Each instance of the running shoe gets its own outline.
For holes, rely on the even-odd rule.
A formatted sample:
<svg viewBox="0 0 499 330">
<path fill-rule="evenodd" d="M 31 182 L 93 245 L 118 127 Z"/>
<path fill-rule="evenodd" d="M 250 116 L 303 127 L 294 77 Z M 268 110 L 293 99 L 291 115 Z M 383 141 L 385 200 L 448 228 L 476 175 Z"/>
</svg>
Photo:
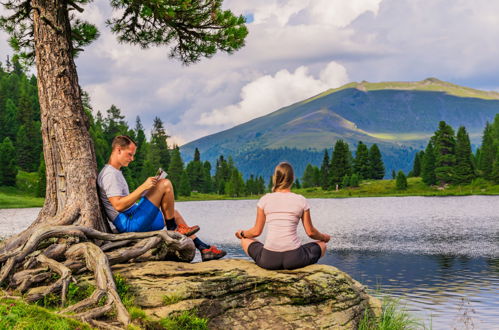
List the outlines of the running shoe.
<svg viewBox="0 0 499 330">
<path fill-rule="evenodd" d="M 226 251 L 218 249 L 214 246 L 209 247 L 211 248 L 204 249 L 200 251 L 201 255 L 202 261 L 216 260 L 224 257 L 227 253 Z"/>
<path fill-rule="evenodd" d="M 190 227 L 183 224 L 178 224 L 176 230 L 175 228 L 175 232 L 177 232 L 181 234 L 186 236 L 190 236 L 196 233 L 200 230 L 200 227 L 197 225 Z"/>
</svg>

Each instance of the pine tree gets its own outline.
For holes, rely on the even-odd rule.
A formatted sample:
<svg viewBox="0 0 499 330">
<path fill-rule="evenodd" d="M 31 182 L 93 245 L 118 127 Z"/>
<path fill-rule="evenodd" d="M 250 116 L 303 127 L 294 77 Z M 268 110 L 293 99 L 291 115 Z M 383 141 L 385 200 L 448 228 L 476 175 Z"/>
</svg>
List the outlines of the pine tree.
<svg viewBox="0 0 499 330">
<path fill-rule="evenodd" d="M 324 155 L 322 164 L 320 169 L 321 175 L 321 182 L 320 184 L 323 190 L 328 190 L 329 188 L 330 167 L 330 163 L 329 154 L 326 148 L 324 151 Z"/>
<path fill-rule="evenodd" d="M 396 177 L 396 172 L 393 168 L 392 171 L 392 179 L 394 179 L 395 181 Z"/>
<path fill-rule="evenodd" d="M 470 141 L 469 136 L 464 126 L 461 126 L 458 130 L 457 136 L 456 147 L 456 163 L 454 171 L 455 173 L 455 183 L 464 184 L 470 183 L 475 177 L 475 172 L 472 159 L 473 155 L 472 154 L 471 145 Z"/>
<path fill-rule="evenodd" d="M 187 175 L 186 171 L 182 171 L 181 178 L 180 176 L 179 190 L 178 194 L 181 196 L 190 196 L 191 194 L 191 188 L 188 175 Z"/>
<path fill-rule="evenodd" d="M 499 152 L 496 153 L 496 158 L 494 162 L 492 171 L 491 173 L 490 178 L 495 184 L 499 184 Z"/>
<path fill-rule="evenodd" d="M 251 196 L 252 195 L 256 193 L 256 182 L 253 174 L 251 174 L 249 179 L 246 182 L 246 190 L 247 194 Z"/>
<path fill-rule="evenodd" d="M 230 178 L 231 172 L 229 165 L 222 155 L 221 155 L 217 161 L 216 165 L 215 174 L 214 180 L 215 188 L 216 189 L 218 194 L 222 195 L 225 194 L 225 188 L 226 182 L 228 182 Z"/>
<path fill-rule="evenodd" d="M 433 142 L 430 140 L 424 153 L 422 162 L 421 175 L 423 182 L 427 185 L 432 185 L 436 184 L 435 163 L 435 156 L 433 146 Z"/>
<path fill-rule="evenodd" d="M 172 155 L 169 168 L 168 170 L 169 176 L 169 178 L 172 183 L 174 188 L 175 194 L 177 194 L 177 189 L 179 188 L 180 184 L 181 177 L 184 170 L 184 165 L 181 156 L 180 151 L 178 146 L 175 146 L 173 150 L 172 151 Z"/>
<path fill-rule="evenodd" d="M 377 180 L 382 180 L 385 174 L 385 169 L 381 153 L 377 144 L 374 144 L 370 147 L 369 152 L 369 159 L 371 171 L 371 175 L 370 178 Z"/>
<path fill-rule="evenodd" d="M 5 101 L 4 109 L 0 114 L 0 133 L 1 141 L 3 141 L 5 137 L 9 137 L 11 141 L 15 141 L 17 132 L 19 127 L 19 122 L 17 118 L 18 117 L 17 112 L 18 114 L 17 108 L 12 99 L 8 98 Z M 2 100 L 0 103 L 4 102 Z"/>
<path fill-rule="evenodd" d="M 335 145 L 333 150 L 331 162 L 330 173 L 330 188 L 334 187 L 338 184 L 341 184 L 343 177 L 351 174 L 351 154 L 347 143 L 342 140 L 338 140 Z"/>
<path fill-rule="evenodd" d="M 302 177 L 302 184 L 303 188 L 307 188 L 314 187 L 315 183 L 315 173 L 314 166 L 309 163 L 306 167 Z"/>
<path fill-rule="evenodd" d="M 413 177 L 419 177 L 421 174 L 421 154 L 420 152 L 416 152 L 414 159 L 413 166 L 413 168 L 411 172 Z"/>
<path fill-rule="evenodd" d="M 130 163 L 129 167 L 130 167 L 132 171 L 132 175 L 135 179 L 137 183 L 141 183 L 145 181 L 147 177 L 154 174 L 156 172 L 148 172 L 148 175 L 143 176 L 144 172 L 143 172 L 147 155 L 148 147 L 143 125 L 139 116 L 137 116 L 134 131 L 135 139 L 136 145 L 137 143 L 136 153 L 134 157 L 134 161 Z M 164 170 L 167 171 L 169 167 L 163 167 Z M 154 171 L 158 169 L 156 168 Z"/>
<path fill-rule="evenodd" d="M 129 129 L 125 119 L 124 115 L 121 114 L 121 110 L 114 105 L 110 105 L 112 106 L 106 111 L 107 116 L 104 120 L 104 134 L 108 144 L 111 145 L 113 140 L 115 136 L 120 135 L 126 135 Z"/>
<path fill-rule="evenodd" d="M 372 168 L 370 165 L 369 152 L 367 146 L 361 141 L 359 141 L 356 152 L 356 156 L 355 156 L 353 168 L 353 172 L 358 174 L 361 179 L 370 179 L 372 176 Z"/>
<path fill-rule="evenodd" d="M 320 187 L 321 185 L 321 173 L 320 169 L 316 166 L 313 166 L 314 174 L 313 186 L 316 187 Z"/>
<path fill-rule="evenodd" d="M 0 185 L 15 186 L 16 184 L 17 169 L 16 164 L 16 151 L 9 137 L 6 137 L 0 145 Z"/>
<path fill-rule="evenodd" d="M 493 166 L 496 156 L 496 148 L 494 143 L 492 127 L 487 121 L 487 123 L 483 133 L 482 142 L 480 150 L 480 156 L 478 166 L 478 168 L 482 176 L 487 179 L 490 179 L 492 174 Z"/>
<path fill-rule="evenodd" d="M 209 193 L 213 192 L 213 181 L 211 175 L 211 164 L 209 161 L 205 161 L 203 165 L 203 186 L 201 191 L 204 193 Z"/>
<path fill-rule="evenodd" d="M 155 117 L 153 124 L 153 127 L 151 133 L 151 145 L 150 152 L 158 154 L 159 158 L 160 166 L 165 169 L 169 168 L 170 160 L 170 153 L 168 147 L 167 140 L 169 137 L 166 133 L 162 121 L 159 117 Z"/>
<path fill-rule="evenodd" d="M 200 155 L 199 150 L 195 147 L 194 157 L 192 161 L 187 164 L 186 170 L 190 183 L 191 189 L 194 191 L 202 191 L 204 186 L 204 168 L 202 163 L 200 159 Z"/>
<path fill-rule="evenodd" d="M 456 164 L 455 150 L 456 146 L 454 131 L 451 126 L 447 125 L 444 121 L 440 121 L 438 130 L 435 132 L 434 141 L 435 167 L 435 173 L 438 184 L 442 186 L 448 183 L 453 183 L 455 180 L 454 168 Z"/>
<path fill-rule="evenodd" d="M 294 187 L 297 189 L 301 189 L 301 185 L 299 180 L 297 177 L 294 184 Z"/>
<path fill-rule="evenodd" d="M 258 194 L 262 194 L 265 193 L 265 182 L 262 176 L 259 176 L 258 181 Z"/>
<path fill-rule="evenodd" d="M 407 179 L 403 171 L 399 171 L 397 174 L 396 181 L 396 189 L 399 190 L 406 190 L 408 186 Z"/>
</svg>

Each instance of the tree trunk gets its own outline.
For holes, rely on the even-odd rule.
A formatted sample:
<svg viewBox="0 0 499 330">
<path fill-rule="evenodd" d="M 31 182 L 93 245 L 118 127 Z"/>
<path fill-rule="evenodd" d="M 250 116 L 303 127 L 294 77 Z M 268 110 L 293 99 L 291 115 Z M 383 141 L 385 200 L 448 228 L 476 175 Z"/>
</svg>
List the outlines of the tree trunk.
<svg viewBox="0 0 499 330">
<path fill-rule="evenodd" d="M 34 224 L 49 221 L 56 221 L 59 225 L 75 223 L 93 228 L 101 231 L 105 229 L 101 215 L 96 187 L 97 170 L 93 143 L 88 131 L 89 123 L 82 106 L 81 95 L 76 69 L 72 54 L 71 31 L 66 1 L 58 0 L 33 0 L 33 7 L 36 9 L 33 14 L 36 61 L 38 76 L 38 90 L 40 103 L 42 131 L 47 180 L 46 200 L 43 208 Z"/>
</svg>

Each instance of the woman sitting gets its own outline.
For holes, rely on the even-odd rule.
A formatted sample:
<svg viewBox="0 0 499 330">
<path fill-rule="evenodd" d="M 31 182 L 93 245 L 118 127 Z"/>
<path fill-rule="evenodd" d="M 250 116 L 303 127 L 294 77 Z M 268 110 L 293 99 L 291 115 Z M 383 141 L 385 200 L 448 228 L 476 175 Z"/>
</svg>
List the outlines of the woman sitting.
<svg viewBox="0 0 499 330">
<path fill-rule="evenodd" d="M 310 213 L 310 207 L 307 200 L 303 196 L 290 192 L 294 179 L 293 167 L 288 163 L 284 162 L 276 166 L 273 177 L 273 192 L 265 195 L 257 202 L 257 213 L 255 225 L 250 230 L 238 230 L 235 235 L 241 240 L 241 245 L 245 252 L 249 256 L 262 268 L 273 270 L 301 268 L 315 263 L 325 254 L 326 244 L 330 239 L 330 235 L 319 232 L 312 224 Z M 316 241 L 302 245 L 297 233 L 297 228 L 300 218 L 308 236 Z M 262 233 L 265 223 L 269 224 L 265 244 L 253 239 Z"/>
</svg>

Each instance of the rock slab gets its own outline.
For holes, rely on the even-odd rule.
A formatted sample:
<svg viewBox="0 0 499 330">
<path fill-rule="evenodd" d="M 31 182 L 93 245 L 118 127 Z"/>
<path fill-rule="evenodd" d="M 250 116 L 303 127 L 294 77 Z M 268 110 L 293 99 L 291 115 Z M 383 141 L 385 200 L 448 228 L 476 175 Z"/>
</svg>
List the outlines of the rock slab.
<svg viewBox="0 0 499 330">
<path fill-rule="evenodd" d="M 312 265 L 301 269 L 289 271 L 267 271 L 246 260 L 227 259 L 200 263 L 155 262 L 115 265 L 112 270 L 126 278 L 136 296 L 136 303 L 149 315 L 155 318 L 163 318 L 185 310 L 194 311 L 198 316 L 209 318 L 209 327 L 215 329 L 317 329 L 322 328 L 345 329 L 355 329 L 366 309 L 378 316 L 381 311 L 381 304 L 379 300 L 367 294 L 364 287 L 345 273 L 333 267 L 325 265 Z"/>
</svg>

